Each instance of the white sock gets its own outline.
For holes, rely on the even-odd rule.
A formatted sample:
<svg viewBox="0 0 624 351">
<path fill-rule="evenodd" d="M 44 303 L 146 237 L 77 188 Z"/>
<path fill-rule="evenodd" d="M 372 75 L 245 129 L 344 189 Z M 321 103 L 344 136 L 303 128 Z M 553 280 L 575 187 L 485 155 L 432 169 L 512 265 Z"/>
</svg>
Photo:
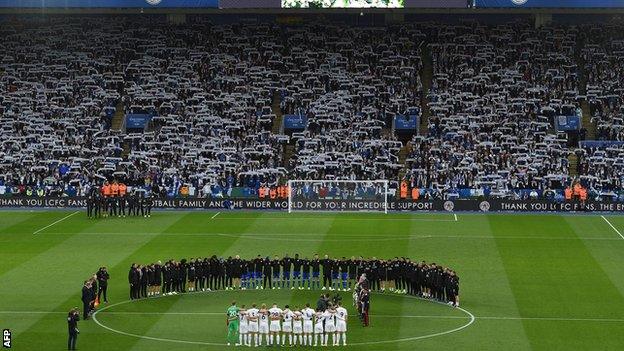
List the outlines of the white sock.
<svg viewBox="0 0 624 351">
<path fill-rule="evenodd" d="M 269 345 L 272 345 L 274 340 L 274 337 L 271 333 L 269 336 Z"/>
<path fill-rule="evenodd" d="M 258 334 L 256 334 L 255 333 L 254 338 L 255 345 L 259 345 Z"/>
<path fill-rule="evenodd" d="M 243 334 L 240 334 L 239 332 L 239 344 L 243 344 Z"/>
<path fill-rule="evenodd" d="M 278 335 L 280 334 L 276 335 L 276 342 L 277 340 L 276 345 L 278 345 L 280 344 L 280 335 Z"/>
<path fill-rule="evenodd" d="M 329 337 L 329 334 L 324 334 L 324 338 L 323 345 L 327 345 Z"/>
<path fill-rule="evenodd" d="M 289 345 L 293 345 L 292 334 L 288 334 L 289 344 Z M 285 337 L 282 341 L 282 345 L 284 345 L 285 341 Z"/>
<path fill-rule="evenodd" d="M 334 345 L 338 345 L 339 341 L 337 332 L 336 334 L 335 332 L 333 335 L 333 343 Z"/>
<path fill-rule="evenodd" d="M 311 345 L 312 345 L 312 340 L 313 336 L 309 334 L 307 336 L 308 343 L 306 344 Z M 304 344 L 305 346 L 305 342 L 304 340 Z"/>
<path fill-rule="evenodd" d="M 344 345 L 346 345 L 347 341 L 346 333 L 342 333 L 343 346 Z"/>
</svg>

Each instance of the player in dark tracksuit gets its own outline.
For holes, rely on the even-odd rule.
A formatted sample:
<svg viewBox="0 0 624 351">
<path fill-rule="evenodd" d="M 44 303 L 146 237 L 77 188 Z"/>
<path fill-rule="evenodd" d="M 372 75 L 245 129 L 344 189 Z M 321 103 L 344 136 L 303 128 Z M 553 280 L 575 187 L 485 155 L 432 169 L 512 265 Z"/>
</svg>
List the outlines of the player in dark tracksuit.
<svg viewBox="0 0 624 351">
<path fill-rule="evenodd" d="M 273 281 L 278 288 L 281 286 L 281 281 L 280 277 L 281 271 L 281 267 L 282 263 L 280 259 L 276 256 L 275 256 L 273 260 L 271 262 L 271 268 L 273 277 Z"/>
<path fill-rule="evenodd" d="M 291 273 L 293 260 L 286 254 L 284 258 L 281 260 L 282 270 L 282 277 L 283 279 L 281 283 L 282 288 L 290 288 Z"/>
<path fill-rule="evenodd" d="M 301 260 L 302 272 L 302 277 L 301 288 L 305 288 L 310 289 L 311 287 L 310 282 L 311 262 L 307 257 Z"/>
<path fill-rule="evenodd" d="M 312 276 L 311 281 L 312 279 L 312 289 L 319 289 L 321 288 L 320 283 L 320 277 L 321 261 L 318 256 L 318 255 L 315 254 L 314 259 L 309 263 L 311 264 Z"/>
<path fill-rule="evenodd" d="M 293 265 L 292 280 L 293 278 L 293 287 L 294 289 L 296 283 L 296 288 L 300 288 L 302 287 L 301 276 L 301 269 L 303 261 L 304 260 L 300 259 L 298 254 L 295 254 L 295 256 L 292 261 Z"/>
<path fill-rule="evenodd" d="M 351 257 L 351 258 L 348 262 L 348 278 L 349 280 L 348 285 L 348 289 L 350 290 L 355 282 L 357 278 L 357 262 L 355 258 L 356 257 Z"/>
<path fill-rule="evenodd" d="M 269 257 L 266 257 L 263 261 L 262 266 L 263 280 L 262 284 L 263 288 L 272 288 L 272 266 Z"/>
<path fill-rule="evenodd" d="M 325 255 L 324 260 L 323 258 L 320 262 L 323 269 L 323 289 L 331 288 L 332 284 L 332 270 L 333 260 L 328 257 L 328 255 Z"/>
</svg>

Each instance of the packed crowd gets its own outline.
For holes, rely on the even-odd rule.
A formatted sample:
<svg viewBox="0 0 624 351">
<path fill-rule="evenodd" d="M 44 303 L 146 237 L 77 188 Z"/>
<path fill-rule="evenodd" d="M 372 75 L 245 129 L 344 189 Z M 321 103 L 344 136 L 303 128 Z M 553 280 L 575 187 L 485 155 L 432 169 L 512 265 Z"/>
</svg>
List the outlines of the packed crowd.
<svg viewBox="0 0 624 351">
<path fill-rule="evenodd" d="M 133 264 L 129 271 L 130 298 L 135 299 L 163 295 L 173 295 L 186 292 L 241 289 L 309 289 L 336 291 L 353 291 L 363 274 L 366 278 L 366 290 L 413 295 L 437 300 L 459 306 L 459 278 L 454 270 L 432 263 L 416 262 L 404 257 L 388 259 L 353 257 L 331 258 L 326 254 L 322 259 L 317 255 L 310 259 L 306 257 L 302 258 L 296 253 L 295 257 L 259 256 L 247 260 L 237 256 L 224 258 L 217 256 L 176 260 L 168 260 L 164 264 L 160 261 L 145 265 Z"/>
<path fill-rule="evenodd" d="M 525 22 L 504 25 L 464 24 L 406 24 L 372 28 L 321 24 L 292 27 L 273 24 L 208 25 L 200 22 L 177 26 L 161 25 L 147 28 L 134 18 L 47 19 L 45 23 L 0 23 L 0 30 L 7 34 L 0 46 L 7 54 L 0 63 L 0 195 L 87 195 L 90 187 L 115 180 L 163 196 L 195 196 L 228 197 L 235 188 L 244 188 L 246 195 L 255 196 L 261 186 L 278 187 L 288 179 L 389 179 L 396 187 L 402 179 L 438 198 L 469 188 L 474 196 L 512 196 L 514 192 L 536 190 L 540 195 L 552 188 L 560 191 L 572 181 L 568 171 L 568 157 L 574 150 L 566 133 L 555 132 L 553 119 L 559 115 L 580 115 L 584 89 L 599 139 L 622 140 L 622 32 L 620 24 L 593 25 L 586 28 L 553 25 L 537 29 Z M 593 150 L 584 150 L 579 168 L 585 187 L 618 187 L 619 151 L 597 150 L 608 153 L 607 161 Z M 399 162 L 403 145 L 393 133 L 393 119 L 413 106 L 421 106 L 429 113 L 427 130 L 410 141 L 406 163 Z M 115 113 L 141 113 L 153 116 L 145 132 L 137 134 L 111 127 Z M 277 123 L 279 113 L 304 116 L 309 122 L 303 131 L 287 135 Z M 434 74 L 428 96 L 423 97 L 423 60 L 429 56 Z M 582 71 L 587 78 L 586 87 L 580 87 Z"/>
</svg>

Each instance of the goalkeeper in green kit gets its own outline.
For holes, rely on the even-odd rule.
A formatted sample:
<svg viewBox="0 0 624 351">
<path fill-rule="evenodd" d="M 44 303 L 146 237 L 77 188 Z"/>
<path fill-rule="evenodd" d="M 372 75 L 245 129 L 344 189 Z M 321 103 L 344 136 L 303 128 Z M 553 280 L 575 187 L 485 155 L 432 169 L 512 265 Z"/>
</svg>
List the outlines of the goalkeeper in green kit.
<svg viewBox="0 0 624 351">
<path fill-rule="evenodd" d="M 236 305 L 236 301 L 233 301 L 230 307 L 228 308 L 226 313 L 227 317 L 228 334 L 227 335 L 227 343 L 228 347 L 232 343 L 236 343 L 238 339 L 239 325 L 239 309 Z"/>
</svg>

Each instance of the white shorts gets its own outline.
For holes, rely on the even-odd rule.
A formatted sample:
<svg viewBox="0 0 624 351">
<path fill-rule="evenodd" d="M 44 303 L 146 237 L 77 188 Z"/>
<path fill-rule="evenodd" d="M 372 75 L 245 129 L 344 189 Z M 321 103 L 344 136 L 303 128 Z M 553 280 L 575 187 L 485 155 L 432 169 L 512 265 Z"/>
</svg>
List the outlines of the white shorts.
<svg viewBox="0 0 624 351">
<path fill-rule="evenodd" d="M 291 333 L 292 331 L 292 323 L 284 322 L 282 325 L 282 331 L 285 332 Z"/>
<path fill-rule="evenodd" d="M 315 324 L 314 329 L 314 333 L 317 334 L 322 334 L 324 332 L 323 329 L 323 325 L 321 324 Z"/>
<path fill-rule="evenodd" d="M 309 334 L 313 333 L 313 325 L 312 321 L 305 321 L 303 325 L 303 332 L 307 334 Z"/>
<path fill-rule="evenodd" d="M 270 332 L 279 332 L 281 329 L 280 322 L 278 321 L 271 321 L 270 324 Z"/>
<path fill-rule="evenodd" d="M 259 333 L 262 334 L 268 334 L 269 332 L 269 328 L 268 324 L 260 324 L 259 327 Z"/>
<path fill-rule="evenodd" d="M 336 331 L 339 332 L 346 332 L 347 330 L 347 323 L 344 321 L 337 321 L 336 326 Z"/>
<path fill-rule="evenodd" d="M 327 333 L 331 333 L 336 332 L 336 328 L 335 324 L 325 324 L 325 332 Z"/>
<path fill-rule="evenodd" d="M 258 331 L 258 323 L 256 322 L 251 322 L 253 323 L 249 323 L 248 327 L 248 331 L 252 333 L 257 333 Z"/>
<path fill-rule="evenodd" d="M 293 333 L 296 334 L 302 334 L 302 327 L 301 323 L 295 323 L 293 326 Z"/>
<path fill-rule="evenodd" d="M 244 334 L 248 333 L 248 326 L 246 323 L 245 325 L 241 324 L 239 326 L 239 332 L 240 334 Z"/>
</svg>

